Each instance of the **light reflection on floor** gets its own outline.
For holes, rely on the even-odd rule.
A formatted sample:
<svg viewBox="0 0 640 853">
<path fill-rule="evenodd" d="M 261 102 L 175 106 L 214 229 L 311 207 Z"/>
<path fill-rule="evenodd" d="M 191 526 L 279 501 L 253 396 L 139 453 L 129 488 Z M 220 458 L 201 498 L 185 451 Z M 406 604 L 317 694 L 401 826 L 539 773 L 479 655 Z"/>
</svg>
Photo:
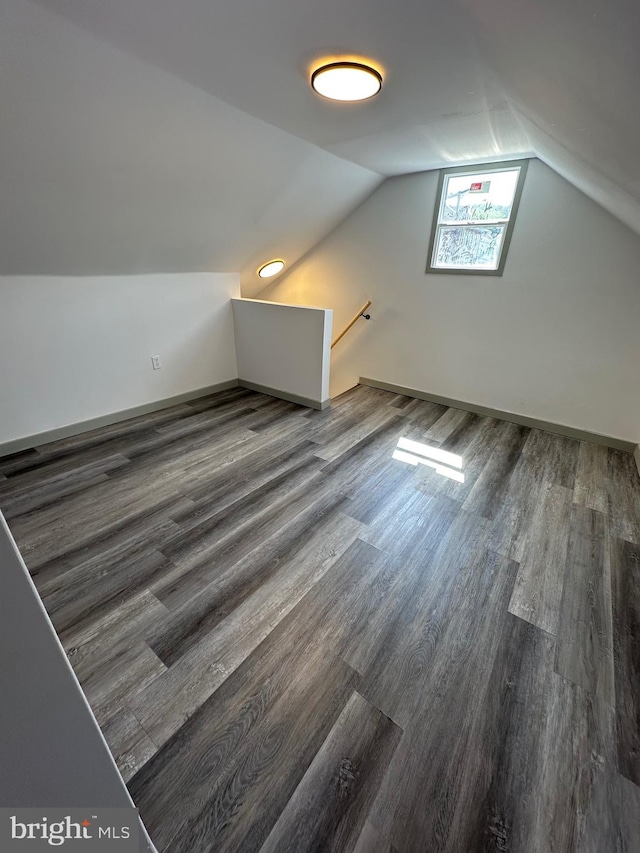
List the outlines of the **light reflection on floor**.
<svg viewBox="0 0 640 853">
<path fill-rule="evenodd" d="M 462 457 L 444 450 L 405 438 L 400 438 L 396 449 L 393 454 L 394 459 L 416 466 L 422 464 L 431 467 L 439 474 L 461 483 L 466 480 L 461 470 L 463 462 Z"/>
</svg>

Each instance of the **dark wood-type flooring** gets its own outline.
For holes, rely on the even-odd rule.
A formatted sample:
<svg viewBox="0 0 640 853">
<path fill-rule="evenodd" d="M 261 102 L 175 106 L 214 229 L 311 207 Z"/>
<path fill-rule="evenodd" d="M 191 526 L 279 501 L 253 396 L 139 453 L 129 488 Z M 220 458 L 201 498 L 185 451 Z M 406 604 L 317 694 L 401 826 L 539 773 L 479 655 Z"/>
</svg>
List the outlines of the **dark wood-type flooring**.
<svg viewBox="0 0 640 853">
<path fill-rule="evenodd" d="M 631 454 L 360 386 L 319 413 L 240 388 L 0 459 L 0 502 L 40 593 L 158 851 L 424 853 L 481 851 L 615 853 L 640 851 L 640 481 Z"/>
</svg>

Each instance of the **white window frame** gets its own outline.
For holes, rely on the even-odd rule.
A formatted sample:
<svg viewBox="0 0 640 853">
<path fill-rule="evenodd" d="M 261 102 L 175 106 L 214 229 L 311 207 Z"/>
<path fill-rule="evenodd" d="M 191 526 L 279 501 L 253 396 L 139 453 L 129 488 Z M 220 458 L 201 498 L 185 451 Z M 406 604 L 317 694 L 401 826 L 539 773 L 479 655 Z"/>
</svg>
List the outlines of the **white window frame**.
<svg viewBox="0 0 640 853">
<path fill-rule="evenodd" d="M 428 253 L 426 272 L 432 274 L 479 275 L 502 276 L 514 227 L 529 160 L 515 160 L 497 163 L 449 168 L 440 171 Z M 479 269 L 466 266 L 452 267 L 439 267 L 433 266 L 434 253 L 440 229 L 448 224 L 441 220 L 445 201 L 443 194 L 446 178 L 450 175 L 462 176 L 468 175 L 481 180 L 483 175 L 504 171 L 511 171 L 519 168 L 518 179 L 510 215 L 507 220 L 484 221 L 462 225 L 461 227 L 472 229 L 497 224 L 506 225 L 496 269 Z"/>
</svg>

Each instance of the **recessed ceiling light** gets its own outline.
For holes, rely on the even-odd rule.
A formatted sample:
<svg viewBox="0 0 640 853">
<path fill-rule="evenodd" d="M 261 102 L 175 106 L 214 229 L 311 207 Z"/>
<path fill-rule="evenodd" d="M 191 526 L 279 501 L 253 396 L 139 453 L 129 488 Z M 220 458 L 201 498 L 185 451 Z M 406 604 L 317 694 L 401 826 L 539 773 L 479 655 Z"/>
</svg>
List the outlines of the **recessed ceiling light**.
<svg viewBox="0 0 640 853">
<path fill-rule="evenodd" d="M 257 270 L 258 277 L 265 278 L 271 277 L 282 271 L 286 263 L 280 259 L 274 259 L 264 264 Z"/>
<path fill-rule="evenodd" d="M 368 99 L 376 95 L 382 87 L 382 76 L 378 71 L 371 67 L 361 63 L 343 61 L 330 63 L 316 69 L 311 76 L 311 86 L 319 94 L 328 99 L 342 101 L 359 101 Z"/>
</svg>

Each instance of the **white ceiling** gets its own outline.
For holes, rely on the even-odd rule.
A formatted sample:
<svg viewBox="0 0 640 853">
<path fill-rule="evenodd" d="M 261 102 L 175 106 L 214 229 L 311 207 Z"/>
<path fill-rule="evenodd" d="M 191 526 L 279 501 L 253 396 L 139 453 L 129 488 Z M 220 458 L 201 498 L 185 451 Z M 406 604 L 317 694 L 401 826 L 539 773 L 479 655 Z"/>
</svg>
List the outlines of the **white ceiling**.
<svg viewBox="0 0 640 853">
<path fill-rule="evenodd" d="M 495 158 L 510 150 L 515 155 L 528 151 L 528 141 L 511 112 L 503 87 L 481 53 L 472 20 L 455 2 L 436 0 L 324 0 L 314 3 L 299 0 L 53 0 L 39 0 L 43 4 L 136 55 L 253 116 L 359 164 L 387 175 L 438 165 L 458 154 Z M 382 92 L 375 100 L 357 105 L 331 103 L 312 94 L 308 82 L 310 70 L 318 58 L 352 55 L 375 58 L 387 79 Z"/>
<path fill-rule="evenodd" d="M 640 5 L 634 0 L 376 0 L 214 0 L 37 0 L 5 0 L 9 28 L 2 26 L 9 62 L 2 76 L 3 128 L 9 107 L 10 140 L 1 143 L 0 156 L 11 177 L 12 204 L 3 201 L 2 220 L 12 270 L 47 272 L 218 269 L 240 269 L 248 296 L 258 288 L 253 272 L 261 259 L 278 254 L 294 262 L 370 192 L 383 176 L 456 164 L 536 154 L 640 233 L 640 118 L 634 90 L 640 75 Z M 351 55 L 375 58 L 385 74 L 385 86 L 377 99 L 357 105 L 333 104 L 311 94 L 307 73 L 316 59 Z"/>
<path fill-rule="evenodd" d="M 301 256 L 380 183 L 381 177 L 250 116 L 178 78 L 109 45 L 26 0 L 3 0 L 0 28 L 2 131 L 0 138 L 0 171 L 4 179 L 0 214 L 0 273 L 74 275 L 244 270 L 247 281 L 254 282 L 257 265 L 266 256 L 283 253 L 288 259 Z"/>
</svg>

